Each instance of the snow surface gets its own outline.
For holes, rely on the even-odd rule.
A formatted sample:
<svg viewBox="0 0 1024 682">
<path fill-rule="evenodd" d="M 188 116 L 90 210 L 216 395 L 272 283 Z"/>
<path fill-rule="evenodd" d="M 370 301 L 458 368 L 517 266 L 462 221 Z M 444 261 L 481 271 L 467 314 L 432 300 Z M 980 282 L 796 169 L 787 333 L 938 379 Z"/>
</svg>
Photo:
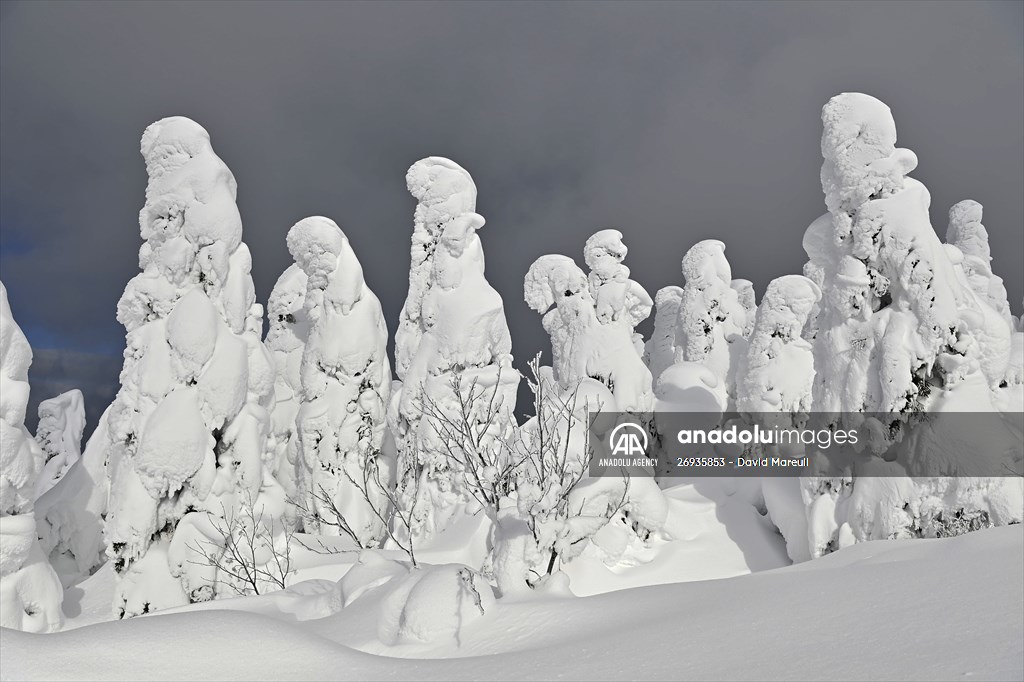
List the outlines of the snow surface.
<svg viewBox="0 0 1024 682">
<path fill-rule="evenodd" d="M 0 643 L 3 679 L 210 679 L 445 679 L 921 679 L 1015 680 L 1024 676 L 1024 530 L 1019 524 L 949 539 L 861 543 L 810 563 L 733 578 L 636 588 L 588 597 L 573 597 L 563 582 L 524 599 L 487 602 L 484 615 L 465 620 L 454 635 L 439 641 L 387 646 L 377 636 L 382 610 L 401 574 L 385 568 L 374 573 L 383 584 L 366 589 L 343 607 L 334 581 L 310 581 L 269 597 L 227 600 L 119 623 L 101 623 L 42 637 L 4 629 Z M 822 611 L 840 616 L 844 627 L 823 624 Z"/>
</svg>

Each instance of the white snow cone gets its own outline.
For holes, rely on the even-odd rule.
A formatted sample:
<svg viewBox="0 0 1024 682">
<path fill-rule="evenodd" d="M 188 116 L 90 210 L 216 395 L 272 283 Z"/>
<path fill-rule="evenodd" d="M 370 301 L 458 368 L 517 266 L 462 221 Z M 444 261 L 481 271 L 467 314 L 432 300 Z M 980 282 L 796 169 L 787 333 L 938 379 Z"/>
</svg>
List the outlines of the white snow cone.
<svg viewBox="0 0 1024 682">
<path fill-rule="evenodd" d="M 108 414 L 111 488 L 106 529 L 108 552 L 119 580 L 114 596 L 114 612 L 122 617 L 213 598 L 233 579 L 207 564 L 198 549 L 216 558 L 222 550 L 226 528 L 242 517 L 258 516 L 263 520 L 259 535 L 276 536 L 285 505 L 284 494 L 272 476 L 273 452 L 267 447 L 275 377 L 271 357 L 261 341 L 262 309 L 255 301 L 249 250 L 243 242 L 234 176 L 212 149 L 207 131 L 187 118 L 173 116 L 148 126 L 140 144 L 150 178 L 139 223 L 144 242 L 138 255 L 142 272 L 130 281 L 118 305 L 118 318 L 128 331 L 121 388 Z M 260 547 L 255 563 L 270 561 L 267 547 Z"/>
<path fill-rule="evenodd" d="M 387 485 L 387 467 L 380 461 L 391 378 L 386 351 L 388 333 L 379 301 L 365 283 L 362 268 L 342 230 L 328 218 L 314 217 L 300 221 L 288 231 L 288 249 L 307 277 L 304 312 L 310 326 L 301 362 L 301 402 L 296 419 L 299 451 L 298 466 L 298 495 L 309 515 L 304 519 L 307 532 L 338 536 L 340 531 L 334 509 L 340 512 L 355 540 L 363 547 L 376 547 L 386 531 L 375 509 L 383 513 L 388 501 L 379 484 Z"/>
<path fill-rule="evenodd" d="M 33 505 L 38 477 L 43 464 L 43 452 L 24 426 L 24 419 L 29 395 L 28 370 L 32 360 L 32 350 L 25 336 L 13 318 L 5 287 L 0 282 L 0 626 L 32 632 L 53 632 L 64 626 L 61 606 L 63 595 L 61 583 L 38 543 Z"/>
</svg>

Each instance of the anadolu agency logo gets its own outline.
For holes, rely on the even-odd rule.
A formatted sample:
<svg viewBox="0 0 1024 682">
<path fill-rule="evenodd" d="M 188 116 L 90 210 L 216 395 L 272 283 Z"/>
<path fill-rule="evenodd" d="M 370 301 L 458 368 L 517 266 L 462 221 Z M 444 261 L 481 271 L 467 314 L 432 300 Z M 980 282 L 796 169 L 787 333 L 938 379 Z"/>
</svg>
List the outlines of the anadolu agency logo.
<svg viewBox="0 0 1024 682">
<path fill-rule="evenodd" d="M 637 424 L 629 422 L 625 422 L 612 429 L 610 436 L 611 452 L 612 456 L 645 457 L 649 443 L 647 432 Z"/>
<path fill-rule="evenodd" d="M 646 430 L 638 424 L 630 422 L 624 422 L 615 427 L 609 435 L 609 443 L 611 447 L 611 457 L 602 459 L 598 462 L 598 466 L 609 467 L 637 467 L 648 468 L 656 466 L 656 460 L 647 456 L 649 444 L 649 436 Z"/>
</svg>

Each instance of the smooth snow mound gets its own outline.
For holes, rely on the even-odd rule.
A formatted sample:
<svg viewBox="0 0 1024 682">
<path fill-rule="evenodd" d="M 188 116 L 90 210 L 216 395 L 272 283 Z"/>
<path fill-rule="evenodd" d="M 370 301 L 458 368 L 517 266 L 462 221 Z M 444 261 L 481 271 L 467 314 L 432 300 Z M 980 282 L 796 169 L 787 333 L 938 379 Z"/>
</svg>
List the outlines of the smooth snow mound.
<svg viewBox="0 0 1024 682">
<path fill-rule="evenodd" d="M 6 630 L 0 639 L 0 679 L 44 679 L 568 679 L 1021 679 L 1024 674 L 1024 528 L 1018 525 L 981 531 L 950 539 L 861 543 L 812 562 L 737 578 L 632 589 L 586 598 L 569 598 L 560 593 L 491 605 L 485 615 L 463 628 L 460 638 L 440 646 L 406 645 L 385 648 L 374 635 L 375 593 L 369 592 L 331 617 L 297 623 L 294 613 L 280 613 L 280 620 L 253 613 L 211 610 L 155 616 L 97 625 L 50 635 L 32 635 Z M 267 598 L 249 598 L 248 603 L 262 603 Z"/>
</svg>

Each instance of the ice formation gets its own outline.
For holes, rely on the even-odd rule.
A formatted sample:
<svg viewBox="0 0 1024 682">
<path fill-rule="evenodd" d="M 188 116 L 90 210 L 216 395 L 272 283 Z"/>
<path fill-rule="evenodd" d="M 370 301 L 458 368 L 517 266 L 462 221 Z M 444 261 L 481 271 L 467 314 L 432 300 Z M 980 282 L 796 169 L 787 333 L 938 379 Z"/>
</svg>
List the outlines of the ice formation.
<svg viewBox="0 0 1024 682">
<path fill-rule="evenodd" d="M 64 620 L 61 606 L 63 595 L 62 585 L 39 544 L 33 506 L 38 478 L 43 464 L 44 453 L 23 424 L 29 395 L 28 370 L 32 360 L 32 350 L 25 336 L 13 318 L 5 286 L 0 282 L 0 626 L 31 632 L 51 632 L 62 628 Z"/>
<path fill-rule="evenodd" d="M 148 126 L 140 143 L 149 178 L 140 224 L 143 243 L 138 256 L 142 272 L 130 281 L 118 305 L 118 318 L 128 331 L 121 387 L 108 415 L 110 496 L 106 530 L 109 554 L 118 577 L 113 609 L 124 617 L 211 598 L 235 580 L 219 563 L 227 538 L 234 536 L 242 517 L 259 517 L 261 536 L 276 537 L 285 497 L 272 475 L 274 452 L 267 447 L 273 401 L 274 374 L 272 359 L 261 341 L 262 307 L 255 303 L 250 254 L 243 241 L 234 176 L 212 149 L 207 131 L 187 118 L 173 116 Z M 268 561 L 266 546 L 259 546 L 254 562 Z"/>
<path fill-rule="evenodd" d="M 389 502 L 380 485 L 388 485 L 387 466 L 380 461 L 391 380 L 386 350 L 388 333 L 379 301 L 364 281 L 362 268 L 345 235 L 334 222 L 321 216 L 301 220 L 288 233 L 287 242 L 290 253 L 307 277 L 303 313 L 309 327 L 300 367 L 301 401 L 296 418 L 298 441 L 298 497 L 309 514 L 304 518 L 306 531 L 332 536 L 340 533 L 336 511 L 340 513 L 361 547 L 376 546 L 384 534 L 381 515 Z"/>
<path fill-rule="evenodd" d="M 475 211 L 476 188 L 468 172 L 450 159 L 430 157 L 414 163 L 406 175 L 408 190 L 417 199 L 408 294 L 396 335 L 396 372 L 401 382 L 394 390 L 388 418 L 398 451 L 397 476 L 399 504 L 412 513 L 412 534 L 424 539 L 444 528 L 469 498 L 461 481 L 470 471 L 456 460 L 472 459 L 457 442 L 450 451 L 443 443 L 446 424 L 462 422 L 461 436 L 469 436 L 479 450 L 498 448 L 511 427 L 519 375 L 512 366 L 511 341 L 501 297 L 484 276 L 484 253 L 477 232 L 486 223 Z"/>
</svg>

